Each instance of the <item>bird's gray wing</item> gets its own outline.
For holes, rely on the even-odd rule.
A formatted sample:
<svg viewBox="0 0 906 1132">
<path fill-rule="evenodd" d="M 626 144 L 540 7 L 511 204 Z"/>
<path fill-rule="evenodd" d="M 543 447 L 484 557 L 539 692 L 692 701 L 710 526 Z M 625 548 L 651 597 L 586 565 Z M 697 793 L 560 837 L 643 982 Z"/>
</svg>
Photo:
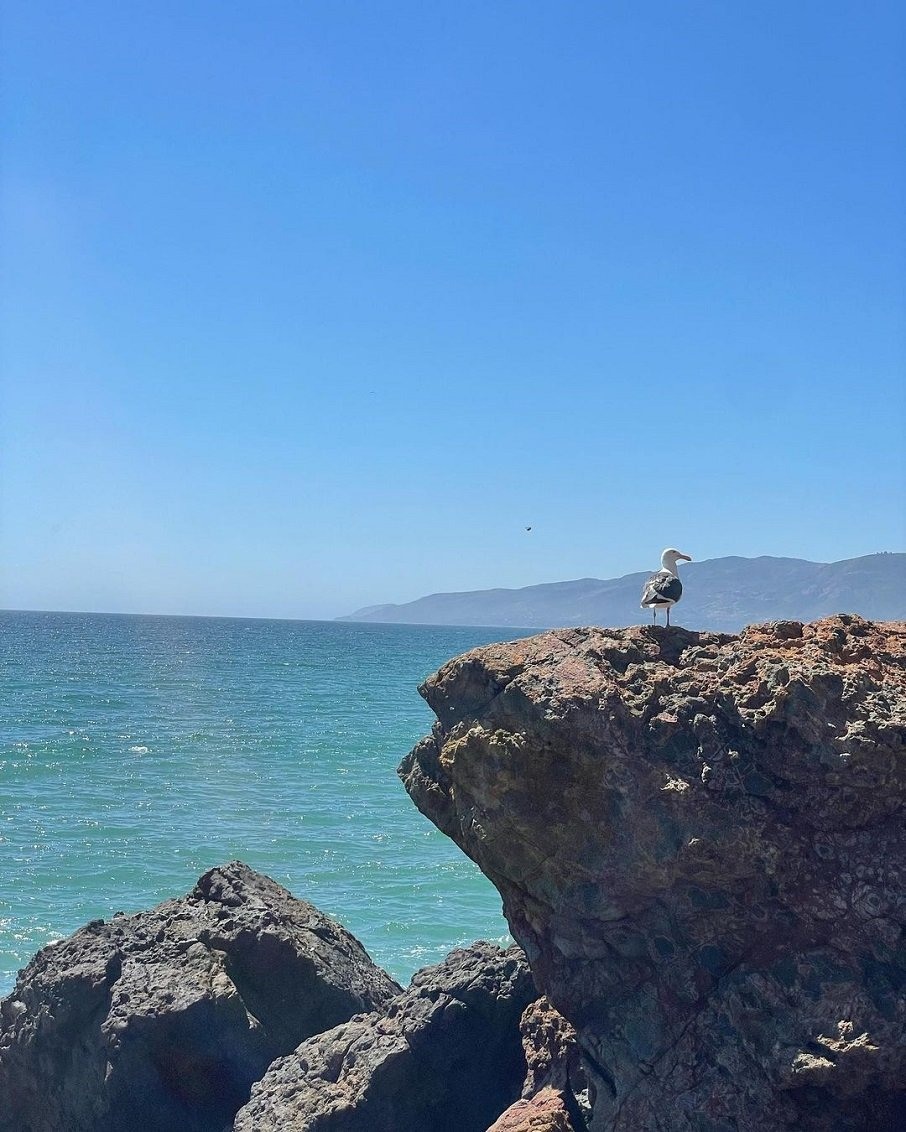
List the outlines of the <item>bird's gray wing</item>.
<svg viewBox="0 0 906 1132">
<path fill-rule="evenodd" d="M 682 585 L 679 578 L 667 571 L 660 571 L 651 575 L 643 588 L 641 599 L 641 606 L 647 606 L 678 601 L 682 593 Z"/>
</svg>

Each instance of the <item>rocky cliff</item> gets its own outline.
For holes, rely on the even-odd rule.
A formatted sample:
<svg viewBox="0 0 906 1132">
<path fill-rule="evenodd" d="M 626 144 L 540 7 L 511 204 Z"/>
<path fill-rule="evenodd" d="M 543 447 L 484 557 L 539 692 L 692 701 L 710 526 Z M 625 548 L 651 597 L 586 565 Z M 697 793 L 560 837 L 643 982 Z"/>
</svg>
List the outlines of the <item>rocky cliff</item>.
<svg viewBox="0 0 906 1132">
<path fill-rule="evenodd" d="M 0 1007 L 0 1132 L 423 1132 L 892 1132 L 906 1127 L 906 827 L 906 624 L 879 625 L 842 615 L 808 625 L 787 621 L 747 629 L 739 637 L 661 628 L 563 630 L 477 650 L 448 663 L 421 689 L 439 720 L 399 770 L 420 809 L 469 854 L 498 887 L 519 950 L 477 944 L 418 974 L 403 992 L 340 925 L 238 861 L 210 870 L 188 895 L 143 913 L 95 922 L 37 954 Z"/>
<path fill-rule="evenodd" d="M 591 1093 L 591 1132 L 892 1129 L 906 1127 L 906 949 L 904 945 L 906 846 L 906 626 L 840 616 L 809 624 L 782 622 L 746 629 L 739 637 L 659 628 L 562 630 L 475 651 L 448 663 L 420 689 L 439 720 L 399 769 L 417 806 L 473 859 L 500 890 L 513 935 L 527 954 L 537 983 L 577 1032 Z"/>
</svg>

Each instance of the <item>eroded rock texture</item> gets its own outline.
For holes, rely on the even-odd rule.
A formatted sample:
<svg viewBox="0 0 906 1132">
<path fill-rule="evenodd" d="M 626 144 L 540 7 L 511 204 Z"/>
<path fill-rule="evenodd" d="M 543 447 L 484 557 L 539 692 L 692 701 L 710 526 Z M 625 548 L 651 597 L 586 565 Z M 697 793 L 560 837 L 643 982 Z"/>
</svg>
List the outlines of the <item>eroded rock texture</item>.
<svg viewBox="0 0 906 1132">
<path fill-rule="evenodd" d="M 527 1069 L 522 1096 L 528 1098 L 543 1088 L 551 1086 L 575 1095 L 585 1091 L 586 1085 L 574 1028 L 552 1005 L 546 996 L 540 996 L 527 1007 L 520 1021 L 520 1028 Z"/>
<path fill-rule="evenodd" d="M 587 1084 L 574 1029 L 555 1009 L 544 995 L 527 1006 L 520 1021 L 520 1029 L 527 1070 L 521 1098 L 505 1111 L 488 1131 L 497 1132 L 585 1132 L 588 1113 Z"/>
<path fill-rule="evenodd" d="M 373 963 L 353 936 L 313 907 L 238 861 L 206 873 L 187 897 L 166 902 L 152 910 L 90 924 L 65 941 L 44 948 L 23 971 L 12 994 L 0 1006 L 0 1128 L 5 1132 L 174 1132 L 222 1132 L 274 1057 L 292 1050 L 304 1038 L 387 1002 L 401 989 Z"/>
<path fill-rule="evenodd" d="M 807 625 L 787 621 L 748 629 L 737 637 L 658 628 L 564 630 L 477 650 L 447 664 L 421 689 L 439 721 L 399 769 L 416 805 L 473 858 L 500 890 L 512 932 L 528 953 L 537 984 L 577 1030 L 593 1092 L 592 1130 L 874 1130 L 906 1127 L 906 949 L 904 941 L 906 846 L 903 805 L 906 794 L 906 626 L 840 616 Z"/>
<path fill-rule="evenodd" d="M 576 1132 L 576 1126 L 571 1120 L 562 1093 L 550 1087 L 545 1087 L 529 1099 L 520 1099 L 507 1109 L 488 1130 L 488 1132 Z"/>
<path fill-rule="evenodd" d="M 361 1016 L 301 1044 L 294 1053 L 275 1062 L 252 1092 L 251 1100 L 236 1116 L 234 1132 L 484 1132 L 502 1110 L 518 1097 L 526 1070 L 519 1034 L 519 1018 L 537 993 L 522 952 L 516 946 L 506 950 L 483 942 L 452 952 L 443 963 L 416 973 L 408 990 L 393 1001 L 385 1012 Z"/>
</svg>

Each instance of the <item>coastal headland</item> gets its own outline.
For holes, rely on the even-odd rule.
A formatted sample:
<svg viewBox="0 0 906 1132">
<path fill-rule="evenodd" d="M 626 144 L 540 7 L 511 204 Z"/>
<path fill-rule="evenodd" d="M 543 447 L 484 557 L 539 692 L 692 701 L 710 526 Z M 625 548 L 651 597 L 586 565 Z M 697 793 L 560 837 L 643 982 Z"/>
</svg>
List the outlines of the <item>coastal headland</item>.
<svg viewBox="0 0 906 1132">
<path fill-rule="evenodd" d="M 365 1132 L 743 1132 L 892 1130 L 906 1126 L 906 826 L 906 624 L 839 615 L 808 624 L 786 620 L 751 626 L 736 636 L 657 627 L 564 629 L 474 650 L 446 664 L 420 689 L 438 721 L 400 766 L 400 777 L 416 806 L 461 848 L 497 886 L 516 946 L 504 950 L 481 942 L 416 975 L 406 990 L 393 983 L 339 925 L 238 861 L 210 870 L 187 896 L 142 913 L 94 923 L 36 955 L 0 1007 L 0 1131 L 5 1132 L 124 1132 L 130 1130 Z"/>
</svg>

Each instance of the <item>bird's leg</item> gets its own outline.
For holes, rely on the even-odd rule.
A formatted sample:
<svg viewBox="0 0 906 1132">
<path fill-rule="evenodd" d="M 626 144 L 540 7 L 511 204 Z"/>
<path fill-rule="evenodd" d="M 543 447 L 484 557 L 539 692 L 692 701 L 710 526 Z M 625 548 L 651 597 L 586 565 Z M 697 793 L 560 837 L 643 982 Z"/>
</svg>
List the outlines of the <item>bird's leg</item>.
<svg viewBox="0 0 906 1132">
<path fill-rule="evenodd" d="M 670 606 L 668 605 L 666 609 L 666 624 L 668 628 L 670 624 Z"/>
<path fill-rule="evenodd" d="M 656 616 L 657 612 L 656 607 L 652 607 L 653 620 L 653 624 L 657 625 Z"/>
</svg>

